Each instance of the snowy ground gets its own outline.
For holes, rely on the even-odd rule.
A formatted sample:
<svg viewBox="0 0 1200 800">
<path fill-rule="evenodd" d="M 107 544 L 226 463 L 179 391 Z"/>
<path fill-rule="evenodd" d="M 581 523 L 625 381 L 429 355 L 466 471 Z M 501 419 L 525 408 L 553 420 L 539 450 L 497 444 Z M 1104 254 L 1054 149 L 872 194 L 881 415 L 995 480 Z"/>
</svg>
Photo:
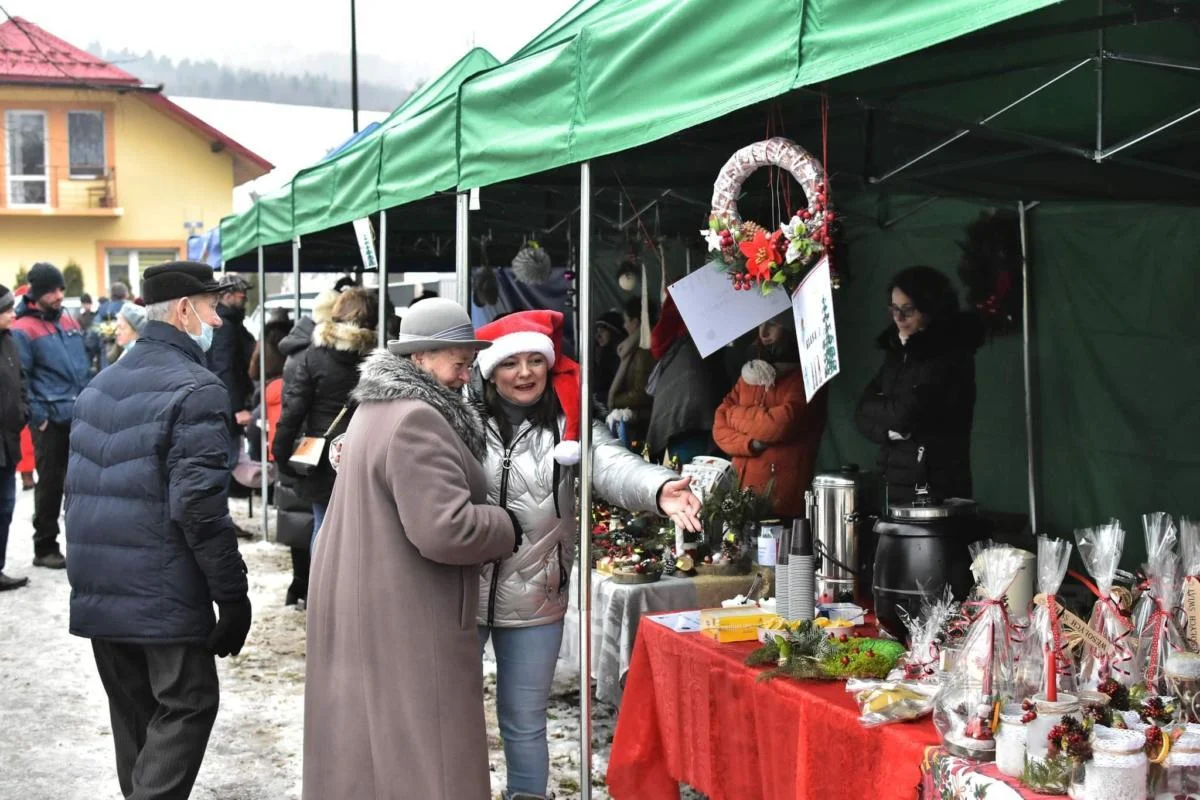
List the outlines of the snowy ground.
<svg viewBox="0 0 1200 800">
<path fill-rule="evenodd" d="M 32 492 L 20 492 L 9 540 L 6 574 L 30 577 L 30 587 L 0 595 L 0 798 L 28 800 L 120 800 L 106 697 L 98 677 L 88 641 L 68 635 L 69 589 L 65 572 L 32 567 Z M 254 622 L 247 644 L 239 657 L 220 660 L 221 708 L 192 798 L 199 800 L 294 800 L 300 797 L 305 636 L 304 614 L 282 604 L 291 577 L 288 551 L 267 542 L 241 542 L 249 570 Z M 565 671 L 554 687 L 550 713 L 551 789 L 560 800 L 579 796 L 578 681 Z M 603 780 L 616 712 L 600 704 L 593 711 L 593 798 L 607 798 Z M 488 656 L 485 666 L 493 790 L 497 797 L 504 786 L 504 759 L 495 719 L 494 664 Z M 234 512 L 243 527 L 257 530 L 258 526 L 245 518 L 246 501 L 234 500 Z"/>
</svg>

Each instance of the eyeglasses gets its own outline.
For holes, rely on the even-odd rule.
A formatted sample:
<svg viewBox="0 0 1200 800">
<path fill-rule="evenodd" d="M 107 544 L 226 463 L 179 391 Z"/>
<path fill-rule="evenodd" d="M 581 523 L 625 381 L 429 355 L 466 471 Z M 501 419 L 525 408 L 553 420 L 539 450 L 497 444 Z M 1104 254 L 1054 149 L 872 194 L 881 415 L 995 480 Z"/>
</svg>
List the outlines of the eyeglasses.
<svg viewBox="0 0 1200 800">
<path fill-rule="evenodd" d="M 910 318 L 919 312 L 913 305 L 909 304 L 902 306 L 898 306 L 894 304 L 888 304 L 888 311 L 893 318 L 897 318 L 901 320 L 905 320 Z"/>
</svg>

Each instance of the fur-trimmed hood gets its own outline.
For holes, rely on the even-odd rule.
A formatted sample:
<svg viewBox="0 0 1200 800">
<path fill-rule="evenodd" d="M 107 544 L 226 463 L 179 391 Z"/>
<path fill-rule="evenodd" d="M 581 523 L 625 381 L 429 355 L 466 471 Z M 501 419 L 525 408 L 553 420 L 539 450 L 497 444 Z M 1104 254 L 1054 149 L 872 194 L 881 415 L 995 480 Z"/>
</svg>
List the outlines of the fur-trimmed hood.
<svg viewBox="0 0 1200 800">
<path fill-rule="evenodd" d="M 428 404 L 443 416 L 475 457 L 482 462 L 486 452 L 484 421 L 477 405 L 471 403 L 459 394 L 443 386 L 409 359 L 378 349 L 361 364 L 361 380 L 351 396 L 359 403 L 388 402 L 399 400 L 416 400 Z"/>
<path fill-rule="evenodd" d="M 376 331 L 359 327 L 351 323 L 327 321 L 315 325 L 311 339 L 313 346 L 330 348 L 335 350 L 365 354 L 369 353 L 376 345 L 378 335 Z"/>
</svg>

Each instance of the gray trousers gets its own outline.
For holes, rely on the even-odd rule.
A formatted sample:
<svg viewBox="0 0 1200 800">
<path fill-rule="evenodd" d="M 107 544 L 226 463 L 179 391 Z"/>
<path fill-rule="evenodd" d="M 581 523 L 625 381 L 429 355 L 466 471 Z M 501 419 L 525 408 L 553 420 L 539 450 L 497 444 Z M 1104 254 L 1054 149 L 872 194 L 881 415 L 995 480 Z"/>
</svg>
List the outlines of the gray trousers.
<svg viewBox="0 0 1200 800">
<path fill-rule="evenodd" d="M 219 688 L 214 656 L 199 645 L 175 644 L 153 645 L 123 644 L 93 639 L 93 651 L 101 680 L 108 696 L 120 788 L 126 800 L 187 800 L 197 777 L 218 710 Z"/>
</svg>

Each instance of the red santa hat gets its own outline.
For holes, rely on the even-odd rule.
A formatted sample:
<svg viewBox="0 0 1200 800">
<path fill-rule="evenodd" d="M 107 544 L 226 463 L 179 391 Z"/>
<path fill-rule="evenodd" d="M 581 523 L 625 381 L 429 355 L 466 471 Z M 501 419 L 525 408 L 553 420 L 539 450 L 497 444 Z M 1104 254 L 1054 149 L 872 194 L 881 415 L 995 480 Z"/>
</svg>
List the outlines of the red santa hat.
<svg viewBox="0 0 1200 800">
<path fill-rule="evenodd" d="M 492 342 L 492 346 L 479 352 L 476 363 L 484 379 L 489 379 L 497 366 L 506 359 L 516 354 L 530 352 L 539 353 L 546 357 L 550 367 L 549 381 L 557 396 L 566 420 L 562 441 L 554 447 L 553 458 L 561 465 L 572 465 L 579 462 L 581 453 L 579 441 L 580 424 L 581 381 L 579 364 L 562 354 L 563 315 L 559 311 L 545 310 L 532 310 L 510 314 L 476 330 L 476 338 Z"/>
</svg>

